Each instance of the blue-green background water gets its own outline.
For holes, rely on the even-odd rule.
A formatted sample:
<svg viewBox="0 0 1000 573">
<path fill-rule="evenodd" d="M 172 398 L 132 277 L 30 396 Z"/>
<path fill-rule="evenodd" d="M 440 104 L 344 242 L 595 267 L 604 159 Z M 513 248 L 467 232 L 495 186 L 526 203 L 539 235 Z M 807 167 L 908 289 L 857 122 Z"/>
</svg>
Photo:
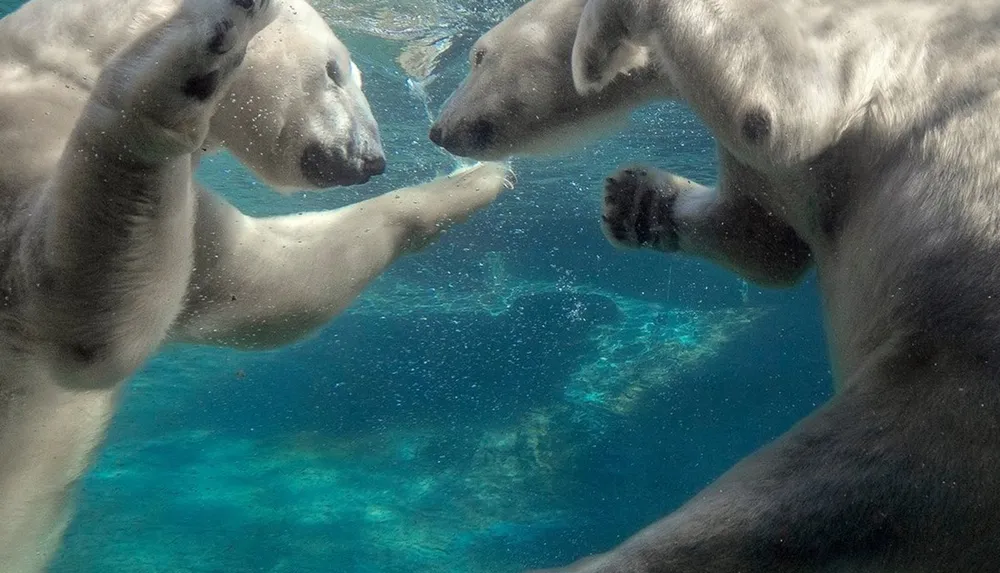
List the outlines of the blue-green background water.
<svg viewBox="0 0 1000 573">
<path fill-rule="evenodd" d="M 192 347 L 169 348 L 132 381 L 105 448 L 85 482 L 75 518 L 53 573 L 380 572 L 513 572 L 528 567 L 556 565 L 609 547 L 676 507 L 743 456 L 783 431 L 826 398 L 831 383 L 813 280 L 791 290 L 760 291 L 717 267 L 696 260 L 612 249 L 598 229 L 599 187 L 603 177 L 626 161 L 650 162 L 710 185 L 715 179 L 712 140 L 688 110 L 670 103 L 641 110 L 626 131 L 564 157 L 514 161 L 519 186 L 430 249 L 391 268 L 349 311 L 312 339 L 277 352 L 247 353 Z M 225 154 L 206 160 L 199 177 L 250 214 L 271 214 L 333 208 L 450 171 L 455 162 L 427 141 L 428 107 L 434 113 L 465 73 L 465 49 L 498 18 L 496 14 L 456 33 L 423 102 L 394 60 L 403 43 L 336 26 L 366 73 L 366 91 L 381 126 L 389 162 L 387 174 L 362 187 L 291 197 L 271 193 Z M 4 2 L 4 14 L 20 2 Z"/>
</svg>

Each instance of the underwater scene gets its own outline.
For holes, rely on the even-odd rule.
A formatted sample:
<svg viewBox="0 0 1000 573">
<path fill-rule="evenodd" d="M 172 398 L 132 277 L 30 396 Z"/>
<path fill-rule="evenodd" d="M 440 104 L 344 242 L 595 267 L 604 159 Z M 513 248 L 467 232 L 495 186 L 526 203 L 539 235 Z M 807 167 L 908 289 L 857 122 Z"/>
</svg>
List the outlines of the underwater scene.
<svg viewBox="0 0 1000 573">
<path fill-rule="evenodd" d="M 393 265 L 343 314 L 307 341 L 277 351 L 249 352 L 190 346 L 170 346 L 131 380 L 100 457 L 84 481 L 75 515 L 52 573 L 287 573 L 513 573 L 527 568 L 559 565 L 607 549 L 680 505 L 738 460 L 780 434 L 830 396 L 831 376 L 814 279 L 788 290 L 763 290 L 706 261 L 612 247 L 600 230 L 600 187 L 607 174 L 632 161 L 654 164 L 710 186 L 716 177 L 715 143 L 692 113 L 679 104 L 658 104 L 635 112 L 625 130 L 563 155 L 511 161 L 518 180 L 496 203 L 446 233 L 436 244 Z M 365 74 L 365 91 L 380 126 L 387 159 L 386 173 L 361 186 L 287 196 L 272 192 L 225 152 L 203 160 L 200 181 L 253 216 L 335 208 L 450 172 L 462 163 L 427 140 L 432 119 L 468 70 L 468 49 L 477 38 L 521 4 L 515 0 L 314 0 Z M 5 2 L 4 15 L 20 3 Z"/>
</svg>

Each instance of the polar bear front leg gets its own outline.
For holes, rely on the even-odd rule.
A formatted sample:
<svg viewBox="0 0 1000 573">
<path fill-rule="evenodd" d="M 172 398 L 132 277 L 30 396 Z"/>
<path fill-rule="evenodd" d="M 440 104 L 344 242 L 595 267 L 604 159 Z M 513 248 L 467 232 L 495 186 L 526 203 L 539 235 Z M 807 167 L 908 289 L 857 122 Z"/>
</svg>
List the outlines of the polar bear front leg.
<svg viewBox="0 0 1000 573">
<path fill-rule="evenodd" d="M 533 573 L 896 573 L 993 572 L 1000 554 L 996 541 L 1000 531 L 1000 496 L 991 478 L 1000 467 L 995 448 L 998 432 L 993 378 L 972 374 L 962 382 L 961 393 L 930 378 L 914 382 L 920 389 L 901 397 L 898 385 L 858 384 L 866 389 L 841 394 L 774 442 L 745 459 L 674 512 L 632 536 L 612 550 L 565 567 Z"/>
<path fill-rule="evenodd" d="M 602 228 L 609 241 L 618 246 L 628 248 L 647 248 L 669 253 L 682 252 L 707 259 L 731 270 L 748 280 L 764 286 L 789 286 L 796 283 L 811 265 L 810 250 L 791 227 L 752 198 L 752 193 L 764 191 L 765 182 L 748 171 L 723 168 L 718 188 L 706 187 L 674 174 L 653 168 L 636 166 L 622 169 L 606 180 L 603 201 Z"/>
<path fill-rule="evenodd" d="M 216 104 L 242 60 L 249 39 L 270 20 L 272 0 L 186 0 L 172 17 L 142 36 L 115 57 L 103 71 L 63 153 L 54 176 L 34 205 L 29 206 L 22 260 L 30 307 L 27 318 L 57 378 L 70 387 L 111 387 L 126 378 L 159 346 L 179 311 L 192 267 L 195 195 L 192 189 L 192 152 L 200 148 Z"/>
<path fill-rule="evenodd" d="M 23 206 L 23 218 L 6 231 L 20 239 L 5 278 L 5 324 L 19 327 L 4 329 L 0 373 L 0 569 L 5 573 L 41 573 L 56 551 L 73 511 L 73 499 L 113 416 L 122 382 L 160 345 L 180 309 L 191 271 L 195 199 L 191 186 L 191 152 L 198 148 L 216 100 L 242 57 L 248 38 L 266 21 L 261 2 L 246 0 L 190 0 L 172 17 L 120 53 L 102 73 L 49 182 Z"/>
<path fill-rule="evenodd" d="M 250 349 L 273 348 L 294 342 L 317 331 L 352 303 L 365 287 L 401 256 L 426 247 L 451 225 L 461 222 L 492 203 L 506 187 L 513 185 L 513 175 L 505 164 L 485 163 L 412 187 L 396 190 L 337 210 L 264 218 L 251 218 L 209 191 L 201 192 L 197 220 L 196 262 L 185 306 L 169 337 L 174 341 Z"/>
</svg>

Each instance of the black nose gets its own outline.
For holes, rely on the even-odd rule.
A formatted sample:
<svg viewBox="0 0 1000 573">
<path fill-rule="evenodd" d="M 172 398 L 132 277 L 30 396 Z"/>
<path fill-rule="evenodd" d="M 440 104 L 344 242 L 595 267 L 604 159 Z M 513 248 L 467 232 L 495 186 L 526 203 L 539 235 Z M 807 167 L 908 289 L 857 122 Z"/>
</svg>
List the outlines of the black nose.
<svg viewBox="0 0 1000 573">
<path fill-rule="evenodd" d="M 386 166 L 386 160 L 383 154 L 371 157 L 365 157 L 363 168 L 366 174 L 373 176 L 381 175 L 385 172 Z"/>
<path fill-rule="evenodd" d="M 367 182 L 371 177 L 382 174 L 386 166 L 385 156 L 380 150 L 367 153 L 359 160 L 354 158 L 354 151 L 337 148 L 329 148 L 317 142 L 313 142 L 306 146 L 300 159 L 301 172 L 306 180 L 315 187 L 320 189 L 338 186 L 354 185 Z"/>
<path fill-rule="evenodd" d="M 429 134 L 429 139 L 436 145 L 441 146 L 442 142 L 443 130 L 439 125 L 436 124 L 431 127 Z"/>
</svg>

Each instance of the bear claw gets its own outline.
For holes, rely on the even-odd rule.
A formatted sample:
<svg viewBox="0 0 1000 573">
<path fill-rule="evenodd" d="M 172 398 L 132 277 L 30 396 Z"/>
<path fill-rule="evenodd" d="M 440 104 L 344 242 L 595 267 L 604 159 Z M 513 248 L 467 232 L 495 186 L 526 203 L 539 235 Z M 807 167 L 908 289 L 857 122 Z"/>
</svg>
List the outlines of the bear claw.
<svg viewBox="0 0 1000 573">
<path fill-rule="evenodd" d="M 227 18 L 217 23 L 215 27 L 215 32 L 209 43 L 209 51 L 214 54 L 223 55 L 229 52 L 235 44 L 235 34 L 230 33 L 235 25 L 233 21 Z"/>
<path fill-rule="evenodd" d="M 602 229 L 610 241 L 620 246 L 631 248 L 652 248 L 663 251 L 675 251 L 678 247 L 677 232 L 672 213 L 676 193 L 668 188 L 662 188 L 648 170 L 640 168 L 626 168 L 605 180 L 602 221 Z"/>
</svg>

